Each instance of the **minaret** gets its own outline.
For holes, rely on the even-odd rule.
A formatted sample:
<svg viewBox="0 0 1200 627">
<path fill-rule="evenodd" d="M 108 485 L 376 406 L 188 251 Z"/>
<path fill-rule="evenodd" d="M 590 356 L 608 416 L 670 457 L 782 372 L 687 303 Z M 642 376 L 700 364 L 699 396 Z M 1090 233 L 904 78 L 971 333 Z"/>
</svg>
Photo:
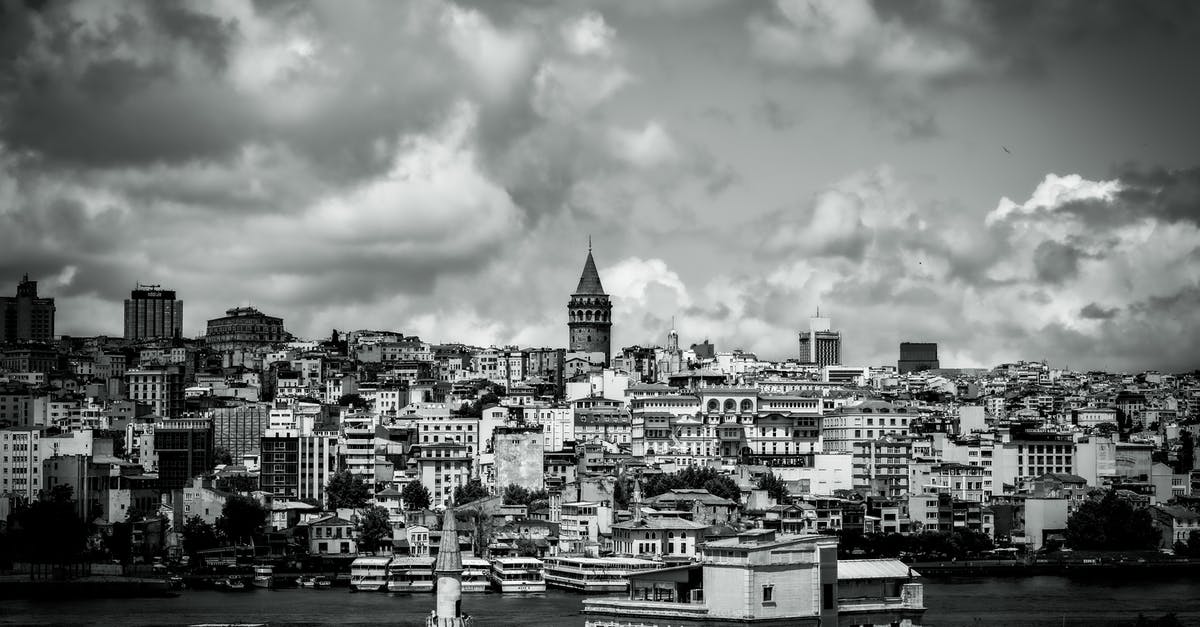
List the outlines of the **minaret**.
<svg viewBox="0 0 1200 627">
<path fill-rule="evenodd" d="M 462 564 L 453 505 L 445 509 L 438 554 L 436 558 L 434 571 L 436 579 L 436 610 L 427 622 L 427 627 L 464 627 L 468 624 L 463 617 L 461 609 L 461 586 Z"/>
<path fill-rule="evenodd" d="M 589 237 L 589 249 L 583 270 L 578 284 L 568 303 L 569 352 L 603 352 L 605 367 L 609 364 L 611 356 L 611 303 L 608 296 L 604 291 L 593 257 Z"/>
</svg>

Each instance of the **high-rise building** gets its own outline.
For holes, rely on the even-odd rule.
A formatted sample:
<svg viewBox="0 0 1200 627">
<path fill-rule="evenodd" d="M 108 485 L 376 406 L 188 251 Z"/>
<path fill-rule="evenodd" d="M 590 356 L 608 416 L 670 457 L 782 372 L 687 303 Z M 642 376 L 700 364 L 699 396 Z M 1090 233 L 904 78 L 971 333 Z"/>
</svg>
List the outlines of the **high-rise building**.
<svg viewBox="0 0 1200 627">
<path fill-rule="evenodd" d="M 821 317 L 818 309 L 817 315 L 809 319 L 809 329 L 799 333 L 799 362 L 804 363 L 815 364 L 819 367 L 841 364 L 841 333 L 831 329 L 831 320 L 827 317 Z"/>
<path fill-rule="evenodd" d="M 227 310 L 225 317 L 208 320 L 205 340 L 206 346 L 214 350 L 232 350 L 264 346 L 288 341 L 291 337 L 285 332 L 282 318 L 267 316 L 253 307 L 240 307 Z"/>
<path fill-rule="evenodd" d="M 175 420 L 165 420 L 155 425 L 154 434 L 154 449 L 158 459 L 159 482 L 162 488 L 172 490 L 183 488 L 191 478 L 211 470 L 213 465 L 213 451 L 212 422 L 207 419 L 179 419 Z"/>
<path fill-rule="evenodd" d="M 604 354 L 604 364 L 608 365 L 611 358 L 611 303 L 608 296 L 604 291 L 589 245 L 588 255 L 578 284 L 568 303 L 569 352 L 599 352 Z"/>
<path fill-rule="evenodd" d="M 139 285 L 131 293 L 131 297 L 124 302 L 124 339 L 135 340 L 181 337 L 183 322 L 183 301 L 177 300 L 175 291 L 162 289 L 156 285 Z"/>
<path fill-rule="evenodd" d="M 900 354 L 898 362 L 898 372 L 902 374 L 940 368 L 937 353 L 937 343 L 901 342 L 900 347 Z"/>
<path fill-rule="evenodd" d="M 260 439 L 269 426 L 269 405 L 264 402 L 233 407 L 216 408 L 207 413 L 213 423 L 214 437 L 214 447 L 223 449 L 229 453 L 234 464 L 239 464 L 245 454 L 259 451 Z"/>
<path fill-rule="evenodd" d="M 39 298 L 37 292 L 37 281 L 30 281 L 26 274 L 18 284 L 16 297 L 0 297 L 0 341 L 8 342 L 23 341 L 39 341 L 48 342 L 54 339 L 55 307 L 54 298 Z"/>
<path fill-rule="evenodd" d="M 167 366 L 140 368 L 126 371 L 125 375 L 129 399 L 138 403 L 150 406 L 153 413 L 166 418 L 180 418 L 184 409 L 184 367 L 173 365 Z"/>
</svg>

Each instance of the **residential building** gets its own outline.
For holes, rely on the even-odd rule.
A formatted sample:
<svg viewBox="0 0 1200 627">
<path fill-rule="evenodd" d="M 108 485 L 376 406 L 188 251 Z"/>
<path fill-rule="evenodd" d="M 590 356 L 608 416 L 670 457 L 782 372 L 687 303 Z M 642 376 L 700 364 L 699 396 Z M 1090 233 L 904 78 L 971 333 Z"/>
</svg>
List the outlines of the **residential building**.
<svg viewBox="0 0 1200 627">
<path fill-rule="evenodd" d="M 1188 543 L 1193 532 L 1200 531 L 1200 514 L 1181 506 L 1171 505 L 1157 505 L 1148 509 L 1155 527 L 1163 534 L 1159 547 L 1171 549 L 1178 542 Z"/>
<path fill-rule="evenodd" d="M 653 516 L 612 524 L 613 551 L 619 555 L 665 559 L 691 559 L 699 557 L 699 547 L 704 541 L 707 524 L 671 516 Z"/>
<path fill-rule="evenodd" d="M 843 406 L 823 416 L 821 422 L 821 440 L 824 451 L 853 453 L 853 443 L 875 440 L 886 435 L 899 436 L 908 435 L 910 423 L 918 415 L 910 408 L 892 404 L 884 401 L 871 400 Z"/>
<path fill-rule="evenodd" d="M 499 427 L 494 431 L 493 440 L 495 483 L 498 489 L 503 489 L 510 485 L 516 485 L 529 490 L 541 490 L 545 487 L 544 446 L 542 427 Z"/>
<path fill-rule="evenodd" d="M 346 555 L 358 553 L 357 538 L 357 526 L 352 522 L 333 514 L 309 523 L 309 554 L 314 555 Z"/>
<path fill-rule="evenodd" d="M 260 439 L 269 426 L 269 405 L 257 403 L 232 407 L 218 408 L 209 411 L 206 416 L 211 419 L 213 424 L 214 444 L 215 449 L 222 449 L 228 452 L 235 463 L 246 454 L 260 450 Z"/>
<path fill-rule="evenodd" d="M 163 366 L 159 367 L 140 368 L 126 371 L 124 375 L 127 385 L 129 399 L 150 406 L 152 413 L 168 418 L 178 418 L 183 414 L 185 393 L 184 368 L 180 366 Z"/>
<path fill-rule="evenodd" d="M 43 475 L 42 471 L 41 442 L 44 429 L 37 427 L 8 427 L 0 431 L 0 495 L 11 495 L 20 497 L 28 501 L 37 498 L 39 492 L 43 487 L 42 483 Z"/>
</svg>

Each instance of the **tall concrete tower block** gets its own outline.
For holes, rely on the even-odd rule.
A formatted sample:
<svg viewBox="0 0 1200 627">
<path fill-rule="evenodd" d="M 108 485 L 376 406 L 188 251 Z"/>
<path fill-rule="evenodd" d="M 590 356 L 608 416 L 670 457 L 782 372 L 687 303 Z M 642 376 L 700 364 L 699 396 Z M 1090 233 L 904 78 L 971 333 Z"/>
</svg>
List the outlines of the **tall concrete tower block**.
<svg viewBox="0 0 1200 627">
<path fill-rule="evenodd" d="M 588 255 L 578 284 L 568 303 L 569 352 L 599 352 L 604 354 L 605 366 L 611 362 L 611 303 L 608 295 L 604 292 L 589 244 Z"/>
</svg>

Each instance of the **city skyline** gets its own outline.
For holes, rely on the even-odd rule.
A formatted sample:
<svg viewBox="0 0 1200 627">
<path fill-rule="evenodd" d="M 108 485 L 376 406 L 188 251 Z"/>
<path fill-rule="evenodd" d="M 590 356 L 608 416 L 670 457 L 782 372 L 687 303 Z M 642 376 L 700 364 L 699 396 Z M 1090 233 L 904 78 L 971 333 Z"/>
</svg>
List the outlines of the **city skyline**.
<svg viewBox="0 0 1200 627">
<path fill-rule="evenodd" d="M 600 279 L 613 301 L 612 347 L 665 342 L 673 316 L 684 345 L 708 338 L 721 350 L 742 348 L 770 360 L 795 356 L 795 338 L 818 305 L 841 334 L 844 363 L 894 364 L 900 341 L 937 341 L 944 367 L 973 367 L 1033 358 L 1076 369 L 1181 371 L 1196 368 L 1200 183 L 1199 110 L 1197 10 L 1192 4 L 1055 4 L 683 3 L 417 4 L 279 6 L 48 3 L 37 11 L 5 6 L 0 91 L 0 269 L 6 295 L 25 272 L 57 306 L 57 334 L 121 336 L 122 303 L 136 282 L 166 286 L 187 303 L 183 335 L 194 337 L 228 308 L 251 303 L 301 337 L 326 337 L 331 329 L 390 328 L 437 342 L 564 347 L 565 302 L 593 236 Z"/>
</svg>

